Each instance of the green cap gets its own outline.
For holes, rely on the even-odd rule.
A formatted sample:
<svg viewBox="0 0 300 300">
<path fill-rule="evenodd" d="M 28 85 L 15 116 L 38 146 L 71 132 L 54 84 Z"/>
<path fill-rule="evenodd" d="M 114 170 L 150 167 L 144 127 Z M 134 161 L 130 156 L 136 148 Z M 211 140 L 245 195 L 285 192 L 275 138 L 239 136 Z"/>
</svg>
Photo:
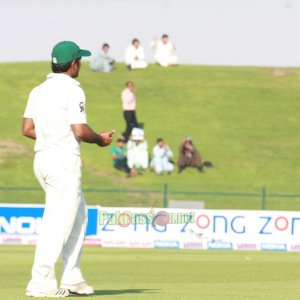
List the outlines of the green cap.
<svg viewBox="0 0 300 300">
<path fill-rule="evenodd" d="M 87 50 L 80 49 L 78 45 L 73 42 L 69 41 L 63 41 L 55 45 L 52 51 L 52 63 L 57 64 L 65 64 L 84 56 L 90 56 L 91 52 Z"/>
</svg>

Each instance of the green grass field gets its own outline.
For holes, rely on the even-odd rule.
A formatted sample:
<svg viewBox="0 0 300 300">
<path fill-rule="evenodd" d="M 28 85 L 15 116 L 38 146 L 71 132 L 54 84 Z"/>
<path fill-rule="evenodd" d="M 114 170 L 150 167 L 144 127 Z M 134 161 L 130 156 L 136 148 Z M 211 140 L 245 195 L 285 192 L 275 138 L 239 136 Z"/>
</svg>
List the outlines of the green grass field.
<svg viewBox="0 0 300 300">
<path fill-rule="evenodd" d="M 112 249 L 96 247 L 85 247 L 82 262 L 82 269 L 89 284 L 94 286 L 96 293 L 92 299 L 125 299 L 132 300 L 136 299 L 187 300 L 195 300 L 202 299 L 209 300 L 256 299 L 267 299 L 274 300 L 299 299 L 300 291 L 300 279 L 299 275 L 300 263 L 299 253 L 268 252 L 220 251 L 170 250 L 146 249 Z M 24 295 L 27 282 L 29 280 L 34 251 L 34 247 L 28 246 L 0 246 L 1 275 L 0 288 L 0 300 L 14 300 L 29 299 Z M 59 274 L 59 267 L 56 273 Z"/>
<path fill-rule="evenodd" d="M 157 176 L 150 172 L 138 177 L 129 179 L 112 168 L 109 149 L 100 149 L 93 145 L 82 144 L 82 153 L 84 178 L 83 187 L 87 189 L 105 189 L 162 190 L 163 184 L 167 182 L 170 192 L 183 191 L 261 193 L 262 186 L 266 185 L 268 193 L 291 194 L 299 194 L 300 168 L 299 152 L 300 148 L 300 124 L 299 119 L 300 69 L 287 69 L 281 74 L 270 68 L 223 67 L 203 66 L 182 66 L 166 69 L 151 65 L 148 69 L 129 72 L 122 64 L 118 64 L 116 71 L 108 75 L 90 72 L 86 62 L 82 68 L 79 79 L 86 93 L 88 118 L 89 124 L 96 130 L 107 130 L 115 128 L 118 134 L 124 130 L 124 121 L 122 117 L 120 95 L 126 80 L 133 80 L 136 86 L 138 103 L 137 113 L 139 121 L 144 123 L 146 135 L 151 151 L 157 137 L 164 137 L 175 153 L 176 161 L 178 145 L 184 137 L 190 134 L 205 160 L 210 160 L 215 164 L 215 168 L 207 170 L 205 174 L 198 173 L 194 170 L 187 170 L 179 175 L 175 172 L 172 176 Z M 30 90 L 44 79 L 49 70 L 49 63 L 14 63 L 0 64 L 1 77 L 0 84 L 1 107 L 0 112 L 0 187 L 39 187 L 32 172 L 33 142 L 21 136 L 20 130 L 22 117 Z M 158 207 L 162 205 L 162 193 L 86 193 L 87 204 L 97 204 L 113 206 L 150 206 L 156 199 Z M 251 198 L 211 196 L 170 195 L 170 199 L 197 199 L 204 200 L 207 208 L 222 208 L 261 209 L 261 196 Z M 5 191 L 0 189 L 0 202 L 40 203 L 44 201 L 42 192 L 26 191 Z M 300 210 L 300 199 L 274 198 L 268 200 L 267 208 L 273 209 Z"/>
</svg>

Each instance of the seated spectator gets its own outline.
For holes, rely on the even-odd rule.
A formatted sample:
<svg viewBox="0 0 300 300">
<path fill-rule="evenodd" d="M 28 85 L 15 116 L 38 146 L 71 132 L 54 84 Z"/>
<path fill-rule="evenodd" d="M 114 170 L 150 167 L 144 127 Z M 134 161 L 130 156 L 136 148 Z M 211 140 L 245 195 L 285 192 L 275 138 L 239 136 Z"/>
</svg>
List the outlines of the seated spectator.
<svg viewBox="0 0 300 300">
<path fill-rule="evenodd" d="M 153 157 L 151 163 L 151 167 L 153 167 L 158 176 L 163 174 L 163 172 L 168 172 L 168 174 L 172 174 L 171 173 L 174 169 L 174 164 L 170 162 L 170 158 L 173 157 L 173 153 L 166 143 L 164 141 L 162 138 L 158 138 L 156 144 L 153 149 Z"/>
<path fill-rule="evenodd" d="M 96 54 L 92 59 L 90 63 L 90 67 L 92 71 L 97 71 L 105 73 L 110 73 L 112 70 L 114 66 L 115 60 L 108 55 L 109 48 L 110 48 L 109 44 L 105 43 L 104 43 L 102 47 L 102 51 Z"/>
<path fill-rule="evenodd" d="M 169 42 L 169 37 L 167 34 L 163 34 L 162 37 L 161 41 L 157 41 L 156 37 L 153 41 L 152 40 L 151 46 L 155 51 L 154 58 L 156 62 L 157 63 L 161 66 L 165 67 L 177 65 L 178 63 L 178 58 L 175 54 L 175 48 L 174 44 L 170 41 Z"/>
<path fill-rule="evenodd" d="M 132 169 L 141 169 L 145 170 L 148 169 L 149 165 L 148 142 L 144 139 L 144 130 L 139 128 L 133 128 L 132 133 L 130 139 L 127 143 L 127 163 L 129 168 Z"/>
<path fill-rule="evenodd" d="M 124 139 L 119 138 L 116 143 L 116 145 L 111 148 L 112 157 L 113 161 L 113 165 L 116 169 L 124 172 L 129 176 L 133 175 L 131 172 L 131 171 L 127 164 L 127 152 Z"/>
<path fill-rule="evenodd" d="M 203 165 L 200 154 L 192 142 L 192 138 L 190 137 L 186 137 L 182 143 L 179 148 L 178 166 L 179 168 L 178 173 L 180 173 L 187 167 L 192 167 L 196 168 L 200 172 L 204 172 L 203 167 Z"/>
<path fill-rule="evenodd" d="M 125 63 L 129 70 L 136 69 L 141 69 L 145 68 L 149 65 L 148 64 L 145 60 L 145 56 L 143 48 L 140 44 L 139 40 L 135 38 L 132 42 L 132 45 L 128 46 L 125 53 Z"/>
</svg>

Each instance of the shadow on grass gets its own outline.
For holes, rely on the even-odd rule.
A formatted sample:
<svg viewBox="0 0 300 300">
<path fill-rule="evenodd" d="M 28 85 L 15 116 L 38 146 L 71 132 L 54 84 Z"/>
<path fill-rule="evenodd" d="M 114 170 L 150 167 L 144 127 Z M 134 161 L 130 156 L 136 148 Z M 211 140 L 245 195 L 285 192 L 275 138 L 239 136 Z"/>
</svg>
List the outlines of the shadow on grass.
<svg viewBox="0 0 300 300">
<path fill-rule="evenodd" d="M 95 295 L 101 295 L 103 296 L 108 295 L 112 295 L 129 294 L 135 294 L 148 293 L 152 293 L 156 290 L 150 289 L 125 289 L 121 290 L 96 290 L 94 294 Z"/>
</svg>

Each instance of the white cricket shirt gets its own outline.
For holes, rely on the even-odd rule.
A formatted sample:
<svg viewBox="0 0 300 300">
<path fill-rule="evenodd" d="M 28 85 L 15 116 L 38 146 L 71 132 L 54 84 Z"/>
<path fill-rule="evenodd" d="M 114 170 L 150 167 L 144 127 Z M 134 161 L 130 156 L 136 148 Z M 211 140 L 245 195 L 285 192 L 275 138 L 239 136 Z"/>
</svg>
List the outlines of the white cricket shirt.
<svg viewBox="0 0 300 300">
<path fill-rule="evenodd" d="M 79 82 L 65 74 L 57 73 L 50 73 L 42 84 L 34 88 L 30 93 L 24 116 L 24 117 L 33 119 L 35 127 L 36 135 L 35 152 L 46 150 L 56 150 L 70 153 L 80 155 L 80 143 L 75 137 L 71 128 L 71 124 L 86 124 L 87 122 L 85 107 L 86 98 Z"/>
</svg>

